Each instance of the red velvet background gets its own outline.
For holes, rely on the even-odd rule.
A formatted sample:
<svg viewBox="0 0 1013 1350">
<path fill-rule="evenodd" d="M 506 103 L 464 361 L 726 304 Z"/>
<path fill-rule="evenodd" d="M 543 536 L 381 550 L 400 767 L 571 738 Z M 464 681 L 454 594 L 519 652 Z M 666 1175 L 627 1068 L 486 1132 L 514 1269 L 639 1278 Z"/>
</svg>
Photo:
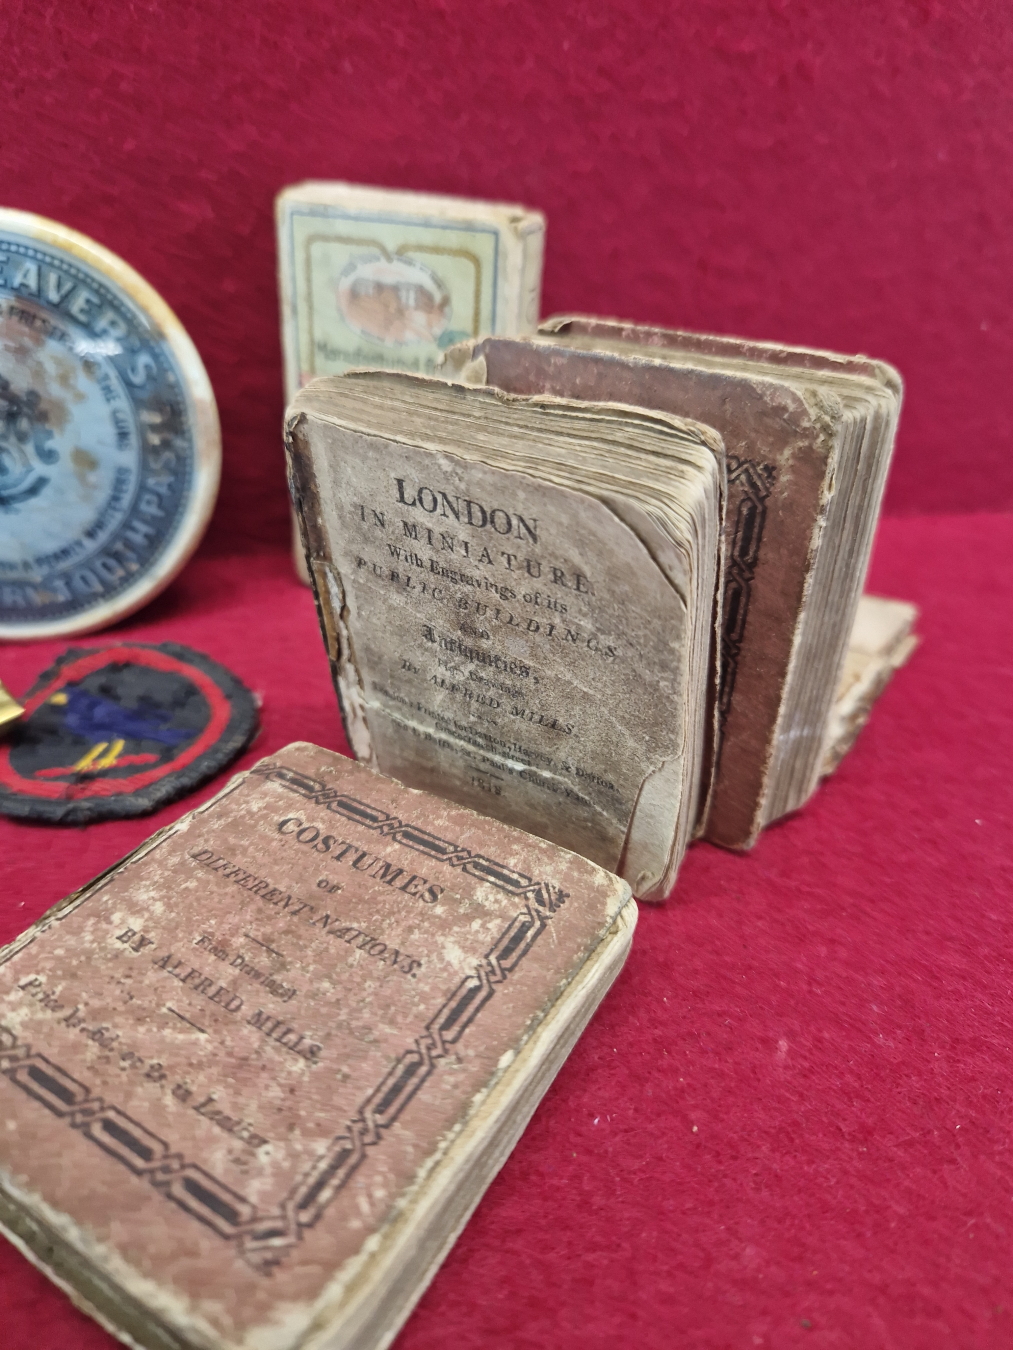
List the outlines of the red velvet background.
<svg viewBox="0 0 1013 1350">
<path fill-rule="evenodd" d="M 122 254 L 160 290 L 186 323 L 208 366 L 224 417 L 226 469 L 220 506 L 202 553 L 170 590 L 116 634 L 189 642 L 227 663 L 264 696 L 263 736 L 241 765 L 298 737 L 340 746 L 340 730 L 309 596 L 290 576 L 277 426 L 282 412 L 270 200 L 280 185 L 312 175 L 520 200 L 548 212 L 545 305 L 873 353 L 898 364 L 909 391 L 873 586 L 924 605 L 924 645 L 886 694 L 857 747 L 805 811 L 769 832 L 746 859 L 697 846 L 668 905 L 645 911 L 629 964 L 399 1340 L 399 1350 L 686 1345 L 714 1350 L 933 1350 L 1013 1346 L 1013 913 L 1010 909 L 1010 623 L 1013 483 L 1007 391 L 1010 359 L 1013 20 L 1002 3 L 697 3 L 403 3 L 17 3 L 0 11 L 0 200 L 64 220 Z M 152 819 L 64 831 L 0 822 L 0 940 L 174 816 L 173 808 Z M 0 1342 L 5 1350 L 96 1350 L 113 1344 L 5 1244 L 0 1247 Z M 20 694 L 63 644 L 43 643 L 0 650 L 0 675 Z"/>
</svg>

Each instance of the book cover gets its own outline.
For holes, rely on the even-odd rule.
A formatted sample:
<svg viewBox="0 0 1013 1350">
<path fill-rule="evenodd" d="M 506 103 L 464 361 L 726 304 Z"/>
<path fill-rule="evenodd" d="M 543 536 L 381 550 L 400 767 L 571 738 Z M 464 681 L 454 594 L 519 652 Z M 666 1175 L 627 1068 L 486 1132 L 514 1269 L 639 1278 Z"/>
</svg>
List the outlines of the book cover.
<svg viewBox="0 0 1013 1350">
<path fill-rule="evenodd" d="M 0 957 L 0 1101 L 7 1126 L 0 1141 L 0 1222 L 8 1236 L 113 1332 L 135 1346 L 225 1350 L 387 1344 L 511 1146 L 625 956 L 635 917 L 627 886 L 578 856 L 432 797 L 411 791 L 331 752 L 296 743 L 238 776 L 212 801 L 161 832 L 103 877 L 49 913 Z"/>
</svg>

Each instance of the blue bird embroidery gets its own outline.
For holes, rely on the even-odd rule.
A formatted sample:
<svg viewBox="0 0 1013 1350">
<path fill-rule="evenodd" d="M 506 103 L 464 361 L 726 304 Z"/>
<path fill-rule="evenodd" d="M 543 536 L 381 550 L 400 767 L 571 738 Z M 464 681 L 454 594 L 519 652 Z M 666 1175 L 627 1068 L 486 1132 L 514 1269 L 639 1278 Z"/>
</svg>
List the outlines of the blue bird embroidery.
<svg viewBox="0 0 1013 1350">
<path fill-rule="evenodd" d="M 135 710 L 127 709 L 109 700 L 72 686 L 53 696 L 50 702 L 61 704 L 65 707 L 63 723 L 68 730 L 90 739 L 113 736 L 128 739 L 148 739 L 171 747 L 193 735 L 191 730 L 167 727 L 168 717 L 153 718 Z"/>
<path fill-rule="evenodd" d="M 168 717 L 146 715 L 142 712 L 125 708 L 113 701 L 74 686 L 69 686 L 50 697 L 49 702 L 64 709 L 63 724 L 67 730 L 90 741 L 92 747 L 76 763 L 66 766 L 56 766 L 39 770 L 35 777 L 60 777 L 70 774 L 93 773 L 109 768 L 156 763 L 158 756 L 150 753 L 123 755 L 127 739 L 153 741 L 172 748 L 195 735 L 192 730 L 168 727 Z"/>
</svg>

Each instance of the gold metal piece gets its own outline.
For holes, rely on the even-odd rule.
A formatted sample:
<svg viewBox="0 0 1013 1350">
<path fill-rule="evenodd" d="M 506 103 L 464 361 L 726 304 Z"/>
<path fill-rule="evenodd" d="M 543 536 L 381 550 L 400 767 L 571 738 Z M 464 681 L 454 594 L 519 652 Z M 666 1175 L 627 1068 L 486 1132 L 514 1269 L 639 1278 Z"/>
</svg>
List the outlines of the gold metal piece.
<svg viewBox="0 0 1013 1350">
<path fill-rule="evenodd" d="M 1 682 L 0 685 L 0 736 L 24 714 L 24 708 L 13 699 Z"/>
</svg>

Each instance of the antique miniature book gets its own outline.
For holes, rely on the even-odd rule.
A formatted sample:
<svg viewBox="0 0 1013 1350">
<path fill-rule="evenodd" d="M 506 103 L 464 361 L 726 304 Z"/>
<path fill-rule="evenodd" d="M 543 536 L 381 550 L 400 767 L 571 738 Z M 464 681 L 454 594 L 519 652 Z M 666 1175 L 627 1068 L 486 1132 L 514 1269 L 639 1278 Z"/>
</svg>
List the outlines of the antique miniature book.
<svg viewBox="0 0 1013 1350">
<path fill-rule="evenodd" d="M 356 755 L 381 771 L 549 838 L 622 875 L 641 899 L 663 899 L 707 801 L 716 723 L 716 633 L 724 475 L 721 437 L 701 424 L 643 409 L 508 394 L 430 378 L 381 372 L 353 372 L 312 383 L 290 405 L 287 428 L 291 481 L 349 740 Z"/>
<path fill-rule="evenodd" d="M 543 214 L 520 206 L 330 182 L 306 182 L 283 190 L 276 202 L 279 276 L 286 399 L 314 377 L 362 366 L 430 373 L 448 345 L 480 333 L 519 334 L 533 331 L 538 322 L 545 226 Z M 294 534 L 296 568 L 306 582 L 304 555 Z"/>
<path fill-rule="evenodd" d="M 369 1350 L 389 1344 L 491 1180 L 626 957 L 637 915 L 627 885 L 589 862 L 547 842 L 396 783 L 329 751 L 295 743 L 232 780 L 215 799 L 158 833 L 122 862 L 54 909 L 0 954 L 0 1226 L 22 1252 L 115 1335 L 146 1350 Z"/>
<path fill-rule="evenodd" d="M 918 643 L 918 637 L 911 632 L 919 611 L 911 604 L 864 594 L 858 605 L 842 674 L 828 724 L 827 742 L 821 772 L 822 776 L 832 773 L 853 744 L 869 716 L 873 705 L 895 672 L 908 660 Z"/>
<path fill-rule="evenodd" d="M 486 338 L 448 352 L 445 373 L 519 394 L 549 394 L 570 399 L 613 400 L 697 419 L 720 431 L 727 449 L 728 499 L 725 543 L 719 758 L 705 837 L 730 847 L 749 848 L 763 826 L 804 803 L 818 783 L 828 740 L 830 713 L 865 575 L 901 403 L 901 379 L 890 366 L 865 358 L 581 318 L 559 318 L 543 323 L 536 338 L 517 340 Z"/>
</svg>

